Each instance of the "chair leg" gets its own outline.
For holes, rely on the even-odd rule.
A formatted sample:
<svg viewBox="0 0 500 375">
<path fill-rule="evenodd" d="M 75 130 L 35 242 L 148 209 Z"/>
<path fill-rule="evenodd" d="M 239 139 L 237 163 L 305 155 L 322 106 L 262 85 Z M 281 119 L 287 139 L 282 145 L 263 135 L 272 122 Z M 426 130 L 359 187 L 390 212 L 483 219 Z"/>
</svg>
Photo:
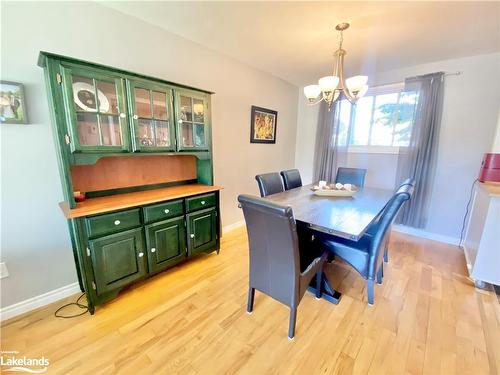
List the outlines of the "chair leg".
<svg viewBox="0 0 500 375">
<path fill-rule="evenodd" d="M 388 260 L 388 246 L 386 245 L 384 252 L 384 262 L 386 262 L 387 264 Z"/>
<path fill-rule="evenodd" d="M 296 320 L 297 308 L 291 307 L 290 310 L 289 330 L 288 335 L 289 339 L 294 339 Z"/>
<path fill-rule="evenodd" d="M 248 293 L 247 311 L 247 313 L 251 314 L 253 310 L 254 297 L 255 293 L 255 289 L 250 287 Z"/>
<path fill-rule="evenodd" d="M 378 271 L 376 276 L 376 280 L 378 284 L 382 284 L 383 272 L 383 263 L 382 263 Z"/>
<path fill-rule="evenodd" d="M 374 280 L 368 279 L 367 282 L 368 305 L 373 305 L 374 303 Z"/>
<path fill-rule="evenodd" d="M 321 270 L 316 273 L 316 299 L 320 299 L 322 295 L 322 290 L 321 292 L 322 284 L 322 270 Z"/>
</svg>

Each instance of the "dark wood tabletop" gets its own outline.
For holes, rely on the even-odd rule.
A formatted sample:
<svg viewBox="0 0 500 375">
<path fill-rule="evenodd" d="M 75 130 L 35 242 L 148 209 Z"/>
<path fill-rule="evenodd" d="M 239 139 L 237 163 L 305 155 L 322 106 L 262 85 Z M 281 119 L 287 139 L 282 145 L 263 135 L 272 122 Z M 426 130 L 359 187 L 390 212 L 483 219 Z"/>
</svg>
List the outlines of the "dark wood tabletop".
<svg viewBox="0 0 500 375">
<path fill-rule="evenodd" d="M 312 185 L 304 186 L 268 196 L 265 198 L 271 201 L 284 205 L 288 205 L 292 207 L 296 221 L 304 223 L 315 230 L 335 235 L 341 237 L 357 241 L 364 233 L 368 227 L 382 210 L 393 194 L 392 190 L 373 188 L 363 188 L 356 192 L 353 197 L 334 197 L 316 196 L 311 189 Z"/>
</svg>

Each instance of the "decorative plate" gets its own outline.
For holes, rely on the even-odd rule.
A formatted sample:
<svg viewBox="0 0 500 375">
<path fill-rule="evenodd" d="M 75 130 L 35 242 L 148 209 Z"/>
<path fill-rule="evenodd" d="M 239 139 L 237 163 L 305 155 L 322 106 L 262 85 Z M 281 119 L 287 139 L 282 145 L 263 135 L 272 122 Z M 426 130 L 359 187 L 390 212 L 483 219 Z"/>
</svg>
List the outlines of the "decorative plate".
<svg viewBox="0 0 500 375">
<path fill-rule="evenodd" d="M 88 83 L 84 82 L 74 82 L 73 85 L 73 91 L 74 101 L 76 105 L 85 111 L 92 112 L 97 112 L 97 105 L 99 103 L 100 112 L 109 112 L 110 104 L 107 98 L 102 91 L 97 89 L 98 103 L 96 103 L 96 100 L 94 92 L 94 86 Z"/>
</svg>

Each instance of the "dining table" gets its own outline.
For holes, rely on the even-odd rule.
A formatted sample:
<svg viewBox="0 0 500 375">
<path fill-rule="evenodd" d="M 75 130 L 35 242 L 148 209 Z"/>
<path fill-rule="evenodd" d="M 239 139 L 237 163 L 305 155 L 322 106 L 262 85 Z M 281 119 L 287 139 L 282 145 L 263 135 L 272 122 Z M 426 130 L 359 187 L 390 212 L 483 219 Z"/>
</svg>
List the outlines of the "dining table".
<svg viewBox="0 0 500 375">
<path fill-rule="evenodd" d="M 306 228 L 320 237 L 334 240 L 339 237 L 353 241 L 359 241 L 370 226 L 380 215 L 394 193 L 394 190 L 368 187 L 359 188 L 352 196 L 330 196 L 316 195 L 313 190 L 313 183 L 268 196 L 264 199 L 286 206 L 291 206 L 297 225 Z M 325 273 L 323 273 L 323 277 L 321 294 L 323 298 L 332 303 L 338 304 L 342 295 L 332 287 Z M 309 288 L 311 292 L 315 292 L 315 285 L 311 284 Z"/>
</svg>

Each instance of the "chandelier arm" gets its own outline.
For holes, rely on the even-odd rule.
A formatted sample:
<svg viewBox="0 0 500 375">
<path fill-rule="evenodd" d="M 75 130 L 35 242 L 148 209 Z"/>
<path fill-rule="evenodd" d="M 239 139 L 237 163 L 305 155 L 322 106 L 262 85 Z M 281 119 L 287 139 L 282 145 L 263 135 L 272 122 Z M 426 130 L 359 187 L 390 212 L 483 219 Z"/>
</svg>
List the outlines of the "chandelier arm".
<svg viewBox="0 0 500 375">
<path fill-rule="evenodd" d="M 321 96 L 320 96 L 318 100 L 314 102 L 308 102 L 309 107 L 310 106 L 313 106 L 318 104 L 325 99 Z"/>
<path fill-rule="evenodd" d="M 338 62 L 339 70 L 339 84 L 341 89 L 346 97 L 351 103 L 355 102 L 356 98 L 352 96 L 347 87 L 345 83 L 344 70 L 344 55 L 346 54 L 345 50 L 339 50 Z"/>
</svg>

